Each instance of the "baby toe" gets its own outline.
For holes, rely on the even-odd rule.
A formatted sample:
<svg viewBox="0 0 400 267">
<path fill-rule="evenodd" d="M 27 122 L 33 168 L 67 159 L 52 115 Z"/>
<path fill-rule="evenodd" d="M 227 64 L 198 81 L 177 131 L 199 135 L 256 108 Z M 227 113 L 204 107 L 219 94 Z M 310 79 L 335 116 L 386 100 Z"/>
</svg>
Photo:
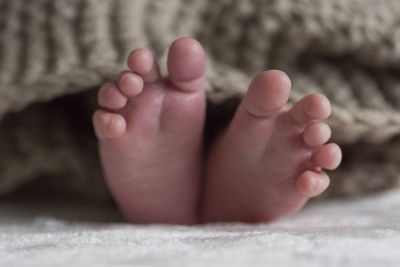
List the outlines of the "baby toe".
<svg viewBox="0 0 400 267">
<path fill-rule="evenodd" d="M 313 164 L 317 167 L 321 167 L 329 170 L 333 170 L 337 168 L 341 162 L 342 154 L 341 150 L 338 145 L 334 143 L 331 143 L 320 147 L 314 154 L 312 158 Z"/>
<path fill-rule="evenodd" d="M 123 116 L 119 114 L 115 114 L 104 110 L 97 110 L 93 116 L 93 122 L 94 128 L 96 135 L 99 139 L 113 139 L 118 137 L 125 133 L 126 126 L 126 122 Z"/>
<path fill-rule="evenodd" d="M 143 78 L 134 73 L 130 72 L 126 71 L 128 72 L 122 72 L 117 79 L 117 83 L 120 90 L 128 97 L 133 97 L 138 95 L 142 92 L 144 84 Z"/>
<path fill-rule="evenodd" d="M 296 183 L 298 189 L 301 193 L 307 197 L 314 197 L 324 192 L 329 185 L 330 181 L 329 177 L 326 173 L 322 172 L 312 171 L 306 171 L 300 175 Z"/>
<path fill-rule="evenodd" d="M 142 76 L 144 82 L 149 83 L 156 82 L 162 78 L 159 68 L 158 64 L 150 50 L 144 48 L 140 48 L 135 50 L 129 55 L 127 60 L 127 64 L 131 70 L 138 74 Z"/>
<path fill-rule="evenodd" d="M 294 122 L 299 125 L 305 125 L 315 120 L 327 118 L 330 114 L 331 109 L 329 100 L 325 96 L 321 94 L 312 94 L 303 98 L 294 105 L 289 111 L 289 115 Z"/>
<path fill-rule="evenodd" d="M 313 147 L 321 145 L 325 143 L 330 139 L 331 135 L 331 131 L 330 127 L 326 124 L 321 122 L 315 122 L 310 124 L 304 129 L 303 136 L 304 141 L 308 146 Z"/>
<path fill-rule="evenodd" d="M 104 83 L 99 90 L 98 95 L 98 104 L 102 107 L 110 109 L 119 109 L 123 108 L 126 104 L 127 102 L 127 98 L 118 90 L 117 86 L 113 83 Z"/>
</svg>

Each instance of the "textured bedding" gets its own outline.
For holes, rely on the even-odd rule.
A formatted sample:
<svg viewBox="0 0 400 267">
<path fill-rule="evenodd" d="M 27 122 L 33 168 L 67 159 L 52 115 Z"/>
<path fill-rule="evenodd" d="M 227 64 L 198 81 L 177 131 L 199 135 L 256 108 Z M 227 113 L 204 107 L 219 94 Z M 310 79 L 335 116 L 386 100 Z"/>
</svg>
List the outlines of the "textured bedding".
<svg viewBox="0 0 400 267">
<path fill-rule="evenodd" d="M 188 227 L 155 225 L 131 225 L 120 222 L 117 212 L 111 207 L 87 205 L 68 199 L 53 201 L 48 200 L 24 202 L 16 201 L 0 202 L 0 266 L 8 267 L 13 266 L 25 267 L 68 266 L 96 267 L 103 266 L 262 266 L 290 267 L 337 266 L 359 267 L 372 266 L 398 267 L 400 263 L 400 192 L 398 189 L 361 198 L 335 199 L 312 203 L 299 213 L 276 223 L 255 225 L 241 224 L 219 224 Z"/>
<path fill-rule="evenodd" d="M 221 1 L 175 0 L 0 0 L 0 266 L 278 266 L 390 266 L 397 267 L 400 263 L 400 174 L 400 26 L 399 22 L 400 0 L 225 0 Z M 209 57 L 207 74 L 208 114 L 205 137 L 208 144 L 228 122 L 243 95 L 252 76 L 265 69 L 278 68 L 288 72 L 293 81 L 293 89 L 289 105 L 308 93 L 322 92 L 331 99 L 333 106 L 332 115 L 328 122 L 333 130 L 333 139 L 341 145 L 344 155 L 342 166 L 330 175 L 333 181 L 327 195 L 351 195 L 353 198 L 334 198 L 313 202 L 299 213 L 276 223 L 255 225 L 239 224 L 222 224 L 195 226 L 131 225 L 122 222 L 115 207 L 105 204 L 109 202 L 97 157 L 96 142 L 91 125 L 91 115 L 96 106 L 96 90 L 103 81 L 114 78 L 119 71 L 125 68 L 125 57 L 134 48 L 149 47 L 159 59 L 165 62 L 166 49 L 171 41 L 184 35 L 196 37 L 205 47 Z M 67 193 L 74 197 L 59 199 L 25 197 L 24 201 L 9 197 L 10 193 L 21 189 L 43 195 Z"/>
<path fill-rule="evenodd" d="M 311 92 L 322 92 L 331 99 L 333 106 L 332 116 L 328 121 L 333 130 L 333 139 L 343 147 L 344 159 L 342 166 L 332 174 L 331 194 L 355 194 L 393 187 L 399 184 L 400 151 L 398 137 L 400 130 L 400 33 L 398 19 L 400 4 L 399 0 L 323 0 L 211 1 L 175 0 L 168 1 L 148 0 L 0 0 L 0 194 L 6 194 L 39 178 L 48 188 L 53 186 L 94 199 L 105 199 L 107 195 L 97 157 L 95 140 L 90 122 L 91 115 L 95 107 L 95 90 L 105 80 L 113 78 L 125 65 L 125 57 L 132 49 L 143 46 L 152 49 L 158 58 L 165 61 L 166 47 L 176 38 L 187 35 L 197 38 L 205 47 L 209 56 L 207 80 L 209 107 L 206 137 L 210 143 L 215 135 L 229 120 L 233 110 L 243 95 L 250 79 L 255 73 L 272 68 L 279 68 L 289 73 L 293 80 L 293 88 L 290 103 Z"/>
</svg>

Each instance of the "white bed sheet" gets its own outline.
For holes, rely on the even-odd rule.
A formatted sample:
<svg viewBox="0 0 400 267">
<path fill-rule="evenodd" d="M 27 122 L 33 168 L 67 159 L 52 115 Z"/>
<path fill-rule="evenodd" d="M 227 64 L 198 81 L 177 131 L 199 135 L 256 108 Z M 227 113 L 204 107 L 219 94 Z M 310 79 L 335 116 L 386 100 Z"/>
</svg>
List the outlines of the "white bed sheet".
<svg viewBox="0 0 400 267">
<path fill-rule="evenodd" d="M 393 190 L 361 198 L 328 200 L 323 202 L 312 203 L 302 211 L 292 216 L 271 224 L 250 225 L 246 224 L 218 224 L 188 227 L 180 226 L 150 225 L 130 225 L 119 221 L 118 214 L 111 208 L 55 201 L 5 202 L 0 203 L 0 266 L 86 266 L 231 266 L 286 266 L 290 267 L 335 266 L 400 266 L 400 190 Z"/>
</svg>

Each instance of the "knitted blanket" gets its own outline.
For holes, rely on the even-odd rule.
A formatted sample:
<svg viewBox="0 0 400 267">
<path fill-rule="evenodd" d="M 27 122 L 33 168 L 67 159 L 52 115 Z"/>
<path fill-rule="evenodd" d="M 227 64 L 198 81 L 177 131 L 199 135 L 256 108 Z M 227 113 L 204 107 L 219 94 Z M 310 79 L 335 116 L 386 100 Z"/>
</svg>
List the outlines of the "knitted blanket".
<svg viewBox="0 0 400 267">
<path fill-rule="evenodd" d="M 96 142 L 91 126 L 90 118 L 95 106 L 95 90 L 104 81 L 112 78 L 125 67 L 125 58 L 133 48 L 149 47 L 161 61 L 165 62 L 166 50 L 171 41 L 182 36 L 193 36 L 203 44 L 208 54 L 207 88 L 209 104 L 205 138 L 210 141 L 228 123 L 252 76 L 265 69 L 278 68 L 287 72 L 294 82 L 290 104 L 311 92 L 321 92 L 329 97 L 333 105 L 332 115 L 327 122 L 332 127 L 334 140 L 342 146 L 344 154 L 343 164 L 338 170 L 329 174 L 333 177 L 330 192 L 337 194 L 352 194 L 392 187 L 399 184 L 400 143 L 397 137 L 400 131 L 400 26 L 398 22 L 400 2 L 396 0 L 266 0 L 262 1 L 250 0 L 199 1 L 191 0 L 38 0 L 34 1 L 12 0 L 0 0 L 0 194 L 10 192 L 23 185 L 50 190 L 58 188 L 89 197 L 103 198 L 106 193 L 97 157 Z"/>
</svg>

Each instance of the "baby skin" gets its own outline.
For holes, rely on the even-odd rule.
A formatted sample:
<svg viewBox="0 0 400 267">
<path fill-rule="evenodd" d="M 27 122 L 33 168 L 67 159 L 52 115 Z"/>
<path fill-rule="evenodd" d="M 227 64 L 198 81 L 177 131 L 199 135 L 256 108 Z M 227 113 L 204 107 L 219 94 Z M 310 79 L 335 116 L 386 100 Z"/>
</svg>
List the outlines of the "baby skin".
<svg viewBox="0 0 400 267">
<path fill-rule="evenodd" d="M 322 94 L 313 94 L 305 97 L 288 110 L 284 108 L 289 96 L 291 84 L 287 75 L 281 71 L 273 70 L 262 72 L 251 81 L 247 92 L 228 127 L 216 140 L 207 155 L 203 156 L 203 131 L 205 116 L 205 105 L 204 76 L 206 61 L 204 50 L 196 40 L 182 37 L 171 44 L 167 59 L 168 77 L 161 77 L 158 65 L 151 52 L 146 49 L 137 49 L 130 54 L 127 61 L 130 71 L 121 72 L 115 83 L 106 83 L 99 89 L 98 102 L 102 108 L 95 112 L 93 118 L 94 128 L 99 141 L 99 153 L 107 183 L 120 209 L 127 220 L 134 223 L 153 223 L 192 224 L 203 222 L 239 221 L 244 222 L 268 222 L 292 213 L 301 208 L 309 198 L 319 195 L 327 188 L 330 179 L 321 169 L 335 170 L 341 160 L 341 149 L 335 144 L 325 144 L 330 137 L 329 125 L 317 121 L 330 115 L 330 103 Z"/>
</svg>

